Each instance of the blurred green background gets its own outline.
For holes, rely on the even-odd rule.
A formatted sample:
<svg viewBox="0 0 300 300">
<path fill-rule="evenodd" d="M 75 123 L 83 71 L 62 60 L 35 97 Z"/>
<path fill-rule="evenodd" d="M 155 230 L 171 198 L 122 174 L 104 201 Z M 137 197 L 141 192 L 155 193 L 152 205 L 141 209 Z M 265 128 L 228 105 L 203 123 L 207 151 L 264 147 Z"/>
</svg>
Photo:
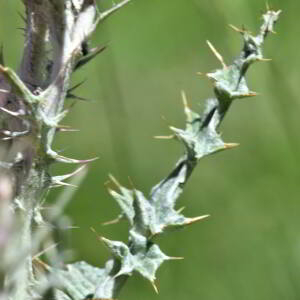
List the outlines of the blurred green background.
<svg viewBox="0 0 300 300">
<path fill-rule="evenodd" d="M 138 276 L 133 276 L 122 291 L 120 298 L 130 300 L 147 299 L 264 300 L 300 299 L 300 239 L 299 164 L 300 160 L 299 117 L 299 68 L 300 60 L 299 21 L 300 1 L 274 1 L 269 4 L 284 11 L 276 27 L 277 35 L 269 36 L 265 46 L 265 58 L 273 58 L 272 62 L 255 64 L 248 73 L 249 88 L 261 94 L 256 98 L 237 101 L 228 114 L 222 126 L 223 139 L 228 142 L 239 142 L 241 146 L 230 151 L 226 151 L 202 160 L 187 185 L 178 206 L 186 206 L 185 214 L 190 217 L 210 213 L 210 218 L 196 225 L 160 238 L 159 245 L 170 256 L 184 256 L 186 260 L 166 263 L 158 271 L 159 296 L 155 294 L 148 282 Z M 265 7 L 265 0 L 133 0 L 130 4 L 100 25 L 92 38 L 91 45 L 109 45 L 108 49 L 73 77 L 73 85 L 86 78 L 87 82 L 76 93 L 96 101 L 89 103 L 78 103 L 63 123 L 81 129 L 80 133 L 65 133 L 57 136 L 55 149 L 65 149 L 65 155 L 82 159 L 100 155 L 100 160 L 90 164 L 88 176 L 76 193 L 66 212 L 78 228 L 71 231 L 68 246 L 75 249 L 74 259 L 83 259 L 101 267 L 110 255 L 89 228 L 94 227 L 100 234 L 111 239 L 127 240 L 127 223 L 103 227 L 100 223 L 113 219 L 119 212 L 118 206 L 108 194 L 104 184 L 110 172 L 123 184 L 129 186 L 128 175 L 136 187 L 147 194 L 151 187 L 167 175 L 183 150 L 180 144 L 173 141 L 154 140 L 152 136 L 169 134 L 168 125 L 184 126 L 184 119 L 180 91 L 185 90 L 192 108 L 200 111 L 204 99 L 213 96 L 211 82 L 195 74 L 199 71 L 206 72 L 221 67 L 205 43 L 208 38 L 222 54 L 227 64 L 240 52 L 242 39 L 227 26 L 230 22 L 240 28 L 243 24 L 254 33 L 260 27 L 261 12 Z M 17 29 L 23 25 L 18 13 L 24 11 L 20 1 L 2 0 L 0 4 L 0 39 L 4 45 L 5 58 L 8 64 L 17 70 L 23 45 L 22 32 Z M 53 203 L 61 191 L 57 190 L 49 194 L 48 203 Z M 52 171 L 58 175 L 65 172 L 64 166 L 59 166 Z M 108 7 L 112 2 L 99 0 L 100 8 Z"/>
</svg>

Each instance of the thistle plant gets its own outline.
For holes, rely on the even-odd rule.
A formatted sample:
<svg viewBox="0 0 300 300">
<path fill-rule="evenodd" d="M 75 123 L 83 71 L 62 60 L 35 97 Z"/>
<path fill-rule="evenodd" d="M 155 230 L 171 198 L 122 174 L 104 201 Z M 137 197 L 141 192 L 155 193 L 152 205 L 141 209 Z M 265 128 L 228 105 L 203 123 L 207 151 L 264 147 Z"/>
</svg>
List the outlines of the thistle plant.
<svg viewBox="0 0 300 300">
<path fill-rule="evenodd" d="M 204 110 L 200 115 L 189 107 L 184 92 L 182 95 L 186 117 L 186 129 L 170 128 L 174 134 L 169 137 L 176 139 L 182 143 L 185 150 L 168 176 L 152 188 L 150 195 L 146 196 L 135 188 L 124 188 L 112 175 L 109 180 L 116 188 L 109 188 L 109 192 L 122 209 L 118 219 L 126 218 L 130 224 L 128 244 L 99 237 L 111 253 L 112 257 L 103 268 L 95 267 L 83 262 L 64 265 L 63 260 L 64 255 L 58 247 L 50 256 L 45 241 L 51 240 L 51 231 L 45 229 L 46 222 L 55 223 L 58 230 L 63 222 L 62 211 L 66 197 L 56 205 L 52 213 L 45 219 L 42 212 L 49 189 L 53 187 L 68 185 L 65 180 L 82 171 L 83 167 L 94 159 L 81 160 L 65 157 L 51 148 L 56 132 L 72 130 L 59 124 L 69 111 L 64 102 L 67 97 L 78 98 L 74 93 L 75 88 L 69 86 L 72 73 L 87 63 L 105 49 L 105 47 L 90 48 L 88 42 L 90 36 L 104 19 L 129 2 L 129 0 L 122 1 L 106 11 L 100 12 L 93 0 L 23 0 L 25 8 L 25 44 L 20 69 L 18 73 L 5 66 L 3 50 L 0 54 L 0 135 L 1 139 L 0 150 L 0 299 L 28 300 L 33 299 L 81 300 L 86 299 L 116 299 L 128 278 L 135 272 L 148 279 L 156 291 L 155 279 L 157 270 L 164 261 L 180 258 L 164 254 L 155 241 L 157 236 L 169 231 L 182 228 L 204 219 L 207 215 L 196 217 L 185 217 L 180 209 L 176 209 L 176 202 L 191 174 L 201 158 L 211 154 L 238 146 L 234 143 L 224 143 L 218 130 L 224 117 L 234 100 L 255 96 L 255 92 L 250 91 L 246 83 L 245 74 L 252 63 L 258 61 L 266 61 L 262 53 L 263 42 L 279 17 L 280 11 L 267 10 L 263 15 L 263 21 L 258 34 L 254 36 L 244 29 L 232 28 L 242 35 L 244 43 L 241 52 L 231 65 L 227 66 L 220 55 L 210 42 L 207 42 L 212 51 L 222 64 L 222 68 L 205 75 L 213 82 L 215 97 L 206 101 Z M 55 163 L 79 164 L 81 166 L 70 174 L 59 176 L 52 175 L 49 168 Z M 47 261 L 40 259 L 42 254 L 46 255 Z"/>
</svg>

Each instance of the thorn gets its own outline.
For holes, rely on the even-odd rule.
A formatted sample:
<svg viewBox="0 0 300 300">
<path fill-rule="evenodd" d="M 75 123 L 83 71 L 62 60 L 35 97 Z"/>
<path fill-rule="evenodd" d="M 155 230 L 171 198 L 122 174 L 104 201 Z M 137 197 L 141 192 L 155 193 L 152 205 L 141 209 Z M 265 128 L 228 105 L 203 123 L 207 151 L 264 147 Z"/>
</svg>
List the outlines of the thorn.
<svg viewBox="0 0 300 300">
<path fill-rule="evenodd" d="M 65 96 L 69 99 L 73 99 L 82 101 L 87 102 L 92 102 L 92 100 L 82 97 L 76 95 L 71 93 L 67 93 L 67 96 Z"/>
<path fill-rule="evenodd" d="M 225 143 L 224 145 L 224 149 L 230 149 L 240 146 L 240 144 L 238 143 Z"/>
<path fill-rule="evenodd" d="M 169 135 L 167 136 L 153 136 L 153 138 L 158 139 L 173 139 L 177 136 L 173 135 Z"/>
<path fill-rule="evenodd" d="M 2 93 L 6 93 L 9 94 L 10 92 L 10 91 L 2 89 L 0 89 L 1 94 Z M 0 57 L 0 59 L 1 59 L 1 58 Z"/>
<path fill-rule="evenodd" d="M 111 196 L 111 193 L 115 191 L 115 189 L 119 189 L 118 190 L 121 188 L 117 186 L 112 180 L 108 179 L 105 183 L 104 181 L 104 185 L 107 190 L 107 191 Z"/>
<path fill-rule="evenodd" d="M 98 235 L 98 234 L 94 228 L 92 227 L 90 227 L 90 230 L 94 233 Z"/>
<path fill-rule="evenodd" d="M 121 187 L 121 185 L 112 174 L 110 174 L 108 175 L 111 183 L 115 184 L 115 185 L 119 190 Z"/>
<path fill-rule="evenodd" d="M 67 92 L 68 92 L 68 93 L 73 91 L 82 85 L 86 82 L 86 79 L 85 79 L 80 82 L 74 85 L 73 87 L 69 88 Z"/>
<path fill-rule="evenodd" d="M 49 206 L 42 206 L 38 208 L 41 210 L 50 210 L 54 208 L 50 206 Z"/>
<path fill-rule="evenodd" d="M 79 129 L 75 129 L 71 128 L 63 127 L 58 126 L 56 129 L 57 132 L 77 132 L 81 131 Z"/>
<path fill-rule="evenodd" d="M 102 226 L 104 226 L 116 224 L 118 223 L 123 219 L 123 215 L 121 213 L 118 217 L 112 220 L 101 223 Z"/>
<path fill-rule="evenodd" d="M 58 247 L 56 246 L 60 243 L 56 243 L 54 244 L 53 244 L 46 248 L 41 251 L 32 257 L 32 260 L 38 259 L 38 258 L 48 251 L 56 247 Z"/>
<path fill-rule="evenodd" d="M 56 115 L 53 119 L 54 124 L 55 122 L 55 127 L 59 126 L 58 123 L 66 117 L 69 112 L 69 110 L 71 107 L 67 109 L 65 109 L 61 112 Z M 51 122 L 50 120 L 50 124 L 51 126 Z"/>
<path fill-rule="evenodd" d="M 21 117 L 26 115 L 24 111 L 22 110 L 20 110 L 16 112 L 9 110 L 3 107 L 0 107 L 0 111 L 1 110 L 9 114 L 10 115 L 14 116 L 15 117 Z"/>
<path fill-rule="evenodd" d="M 61 149 L 57 150 L 57 153 L 62 153 L 66 151 L 69 147 L 68 146 Z"/>
<path fill-rule="evenodd" d="M 182 260 L 185 258 L 183 257 L 168 257 L 169 260 Z"/>
<path fill-rule="evenodd" d="M 249 91 L 251 92 L 244 93 L 234 92 L 233 96 L 232 94 L 232 99 L 239 99 L 253 97 L 260 95 L 260 93 L 253 92 Z"/>
<path fill-rule="evenodd" d="M 258 58 L 257 61 L 263 62 L 267 62 L 272 61 L 272 59 L 264 58 Z"/>
<path fill-rule="evenodd" d="M 18 12 L 19 17 L 25 22 L 23 23 L 27 23 L 27 21 L 24 15 L 20 12 Z"/>
<path fill-rule="evenodd" d="M 254 92 L 250 92 L 248 93 L 243 95 L 243 97 L 252 97 L 260 95 L 259 93 Z"/>
<path fill-rule="evenodd" d="M 90 230 L 97 236 L 98 240 L 102 241 L 102 239 L 103 237 L 98 234 L 96 230 L 92 227 L 90 227 Z"/>
<path fill-rule="evenodd" d="M 210 216 L 211 215 L 205 215 L 201 216 L 193 218 L 188 218 L 187 223 L 186 221 L 185 225 L 190 225 L 194 223 L 198 222 Z"/>
<path fill-rule="evenodd" d="M 106 248 L 110 249 L 111 252 L 110 246 L 111 244 L 111 241 L 108 239 L 102 236 L 98 235 L 98 239 L 103 243 Z"/>
<path fill-rule="evenodd" d="M 136 190 L 135 186 L 133 182 L 133 181 L 130 176 L 128 176 L 128 180 L 130 185 L 132 189 L 132 190 Z"/>
<path fill-rule="evenodd" d="M 68 89 L 67 94 L 66 98 L 67 97 L 68 98 L 84 101 L 91 101 L 91 100 L 78 96 L 71 92 L 75 90 L 86 82 L 86 79 L 82 81 L 72 87 Z"/>
<path fill-rule="evenodd" d="M 186 116 L 187 120 L 187 122 L 191 122 L 193 119 L 192 112 L 188 104 L 187 98 L 185 93 L 182 89 L 181 94 L 184 107 L 184 112 Z"/>
<path fill-rule="evenodd" d="M 100 15 L 97 20 L 96 23 L 96 25 L 100 22 L 102 21 L 110 15 L 115 12 L 123 6 L 129 3 L 131 1 L 129 0 L 124 0 L 119 3 L 115 5 L 111 8 L 107 10 L 102 13 L 100 13 Z"/>
<path fill-rule="evenodd" d="M 270 7 L 268 1 L 267 1 L 265 5 L 266 5 L 266 10 L 269 11 L 270 9 Z"/>
<path fill-rule="evenodd" d="M 60 124 L 56 126 L 56 129 L 59 129 L 57 130 L 62 129 L 68 129 L 72 128 L 68 125 L 67 125 Z"/>
<path fill-rule="evenodd" d="M 170 124 L 170 123 L 164 115 L 161 115 L 161 119 L 166 123 L 169 128 Z"/>
<path fill-rule="evenodd" d="M 106 44 L 105 46 L 100 46 L 89 50 L 89 54 L 85 55 L 79 59 L 79 60 L 76 64 L 74 68 L 74 70 L 77 70 L 86 64 L 107 48 Z"/>
<path fill-rule="evenodd" d="M 211 41 L 206 40 L 208 41 L 206 41 L 209 47 L 213 53 L 220 62 L 222 65 L 225 70 L 227 67 L 224 61 L 222 56 L 221 55 L 214 47 L 210 42 Z"/>
<path fill-rule="evenodd" d="M 244 34 L 245 32 L 245 30 L 244 29 L 240 29 L 235 26 L 231 24 L 228 24 L 229 27 L 235 31 L 239 33 Z"/>
<path fill-rule="evenodd" d="M 179 214 L 185 209 L 184 205 L 183 207 L 179 208 L 177 211 L 178 215 Z"/>
<path fill-rule="evenodd" d="M 51 150 L 48 150 L 48 153 L 47 153 L 49 157 L 50 158 L 55 161 L 57 162 L 68 163 L 81 164 L 85 164 L 96 160 L 100 158 L 96 157 L 91 159 L 83 160 L 79 160 L 66 157 L 62 156 Z"/>
<path fill-rule="evenodd" d="M 3 48 L 3 44 L 1 44 L 0 51 L 0 63 L 3 67 L 5 64 L 4 59 Z"/>
<path fill-rule="evenodd" d="M 181 129 L 179 129 L 173 126 L 169 126 L 169 129 L 174 132 L 175 132 L 176 136 L 175 134 L 176 138 L 178 138 L 177 134 L 179 134 L 183 132 L 183 130 Z"/>
<path fill-rule="evenodd" d="M 161 115 L 161 119 L 165 122 L 168 128 L 170 128 L 173 126 L 171 125 L 170 124 L 170 123 L 164 115 Z M 165 136 L 167 137 L 161 136 L 154 136 L 154 138 L 161 139 L 171 139 L 171 137 Z M 175 138 L 176 138 L 175 134 L 174 137 Z"/>
<path fill-rule="evenodd" d="M 159 292 L 154 280 L 152 281 L 150 281 L 150 282 L 156 293 L 157 294 L 159 294 Z"/>
<path fill-rule="evenodd" d="M 108 180 L 104 182 L 104 186 L 108 186 L 111 182 L 112 181 Z"/>
<path fill-rule="evenodd" d="M 78 186 L 73 184 L 58 180 L 55 180 L 52 186 L 53 187 L 57 187 L 64 186 L 78 188 Z"/>
<path fill-rule="evenodd" d="M 80 229 L 80 226 L 69 226 L 67 227 L 63 228 L 67 230 L 74 229 Z"/>
<path fill-rule="evenodd" d="M 29 130 L 21 131 L 22 132 L 17 132 L 6 130 L 2 130 L 4 131 L 0 131 L 3 134 L 7 136 L 8 137 L 3 139 L 3 140 L 8 139 L 12 139 L 18 137 L 27 135 L 29 132 Z"/>
<path fill-rule="evenodd" d="M 181 95 L 183 103 L 185 109 L 189 109 L 188 103 L 185 91 L 183 90 L 181 90 Z"/>
<path fill-rule="evenodd" d="M 163 115 L 161 115 L 161 119 L 166 122 L 167 122 L 167 120 L 165 116 Z"/>
<path fill-rule="evenodd" d="M 181 90 L 181 93 L 183 104 L 185 108 L 189 108 L 187 99 L 186 94 L 184 90 Z"/>
<path fill-rule="evenodd" d="M 213 83 L 217 81 L 213 76 L 214 73 L 206 73 L 204 74 L 210 81 L 214 82 Z"/>
<path fill-rule="evenodd" d="M 50 272 L 51 270 L 50 266 L 44 262 L 40 259 L 38 258 L 34 258 L 33 261 L 42 267 L 46 270 Z"/>
<path fill-rule="evenodd" d="M 58 188 L 63 186 L 75 188 L 78 188 L 78 186 L 73 184 L 71 184 L 64 182 L 57 181 L 56 184 L 50 185 L 50 188 Z"/>
</svg>

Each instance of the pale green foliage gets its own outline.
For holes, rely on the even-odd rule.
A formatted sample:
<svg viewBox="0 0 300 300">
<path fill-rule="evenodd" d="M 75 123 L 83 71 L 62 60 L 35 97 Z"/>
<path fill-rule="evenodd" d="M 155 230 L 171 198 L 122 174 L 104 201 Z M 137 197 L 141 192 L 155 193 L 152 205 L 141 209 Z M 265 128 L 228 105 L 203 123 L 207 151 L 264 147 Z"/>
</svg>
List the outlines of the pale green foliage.
<svg viewBox="0 0 300 300">
<path fill-rule="evenodd" d="M 229 67 L 225 65 L 222 58 L 208 41 L 208 43 L 214 53 L 221 61 L 223 68 L 206 75 L 213 81 L 216 98 L 208 99 L 203 114 L 198 114 L 189 108 L 184 93 L 183 98 L 186 117 L 186 126 L 185 130 L 170 127 L 174 133 L 173 137 L 182 142 L 185 148 L 185 153 L 178 161 L 172 172 L 163 180 L 152 189 L 149 198 L 145 197 L 143 193 L 136 189 L 129 189 L 120 185 L 114 177 L 110 177 L 111 181 L 118 188 L 118 192 L 110 188 L 110 193 L 120 206 L 122 213 L 119 218 L 125 217 L 130 225 L 128 246 L 122 242 L 109 240 L 102 237 L 101 239 L 114 257 L 114 262 L 110 261 L 103 272 L 112 271 L 107 280 L 100 280 L 96 286 L 93 294 L 95 298 L 115 298 L 125 280 L 124 276 L 131 276 L 134 271 L 140 274 L 151 282 L 155 289 L 156 271 L 164 261 L 178 258 L 168 256 L 161 251 L 158 245 L 154 243 L 154 238 L 158 235 L 163 233 L 169 229 L 182 227 L 204 219 L 206 215 L 193 218 L 188 218 L 175 208 L 176 202 L 185 184 L 198 161 L 203 157 L 219 151 L 234 147 L 238 144 L 225 143 L 218 132 L 218 128 L 224 116 L 232 103 L 236 99 L 254 96 L 255 94 L 248 89 L 244 75 L 251 63 L 263 60 L 261 47 L 268 32 L 272 31 L 280 12 L 268 11 L 264 14 L 264 22 L 258 35 L 254 37 L 245 31 L 240 31 L 244 38 L 244 45 L 240 55 Z M 81 299 L 72 296 L 73 300 Z M 68 286 L 74 285 L 67 281 Z"/>
<path fill-rule="evenodd" d="M 20 188 L 11 200 L 14 204 L 14 213 L 21 211 L 20 223 L 22 227 L 22 239 L 20 243 L 21 263 L 13 266 L 18 270 L 13 274 L 3 274 L 3 295 L 15 300 L 44 299 L 54 297 L 58 300 L 82 300 L 87 297 L 106 299 L 116 298 L 127 279 L 135 272 L 149 280 L 155 289 L 156 271 L 164 261 L 181 258 L 169 256 L 163 252 L 155 242 L 155 237 L 171 229 L 183 228 L 208 216 L 186 217 L 176 207 L 176 202 L 192 172 L 201 158 L 219 151 L 229 149 L 237 145 L 223 141 L 218 131 L 221 122 L 235 99 L 254 96 L 246 84 L 245 74 L 252 62 L 264 60 L 261 47 L 267 34 L 272 31 L 280 13 L 269 10 L 263 15 L 263 23 L 257 36 L 253 36 L 243 30 L 237 30 L 243 35 L 244 45 L 240 55 L 230 66 L 226 66 L 221 56 L 208 41 L 208 44 L 224 68 L 205 75 L 213 81 L 215 97 L 207 100 L 202 115 L 191 110 L 183 93 L 184 108 L 186 116 L 186 129 L 169 128 L 174 132 L 173 137 L 183 144 L 185 151 L 169 175 L 155 186 L 148 197 L 135 188 L 129 189 L 121 186 L 113 176 L 109 177 L 118 190 L 110 189 L 110 193 L 120 206 L 122 212 L 119 218 L 126 218 L 130 224 L 128 244 L 101 237 L 102 241 L 114 257 L 107 262 L 104 268 L 93 267 L 84 262 L 61 266 L 62 252 L 48 259 L 56 265 L 48 266 L 35 257 L 39 266 L 43 268 L 43 272 L 33 272 L 32 257 L 41 246 L 45 234 L 38 229 L 35 234 L 31 229 L 33 224 L 42 225 L 44 221 L 41 212 L 49 187 L 65 185 L 64 180 L 76 174 L 82 167 L 70 174 L 59 176 L 49 175 L 49 166 L 55 162 L 84 164 L 92 160 L 80 160 L 63 157 L 52 149 L 52 144 L 56 131 L 63 129 L 59 123 L 69 111 L 63 109 L 66 96 L 77 98 L 68 87 L 71 74 L 102 51 L 104 47 L 94 48 L 86 54 L 82 48 L 88 37 L 95 29 L 98 23 L 127 2 L 123 1 L 104 13 L 98 11 L 94 1 L 84 0 L 80 1 L 70 0 L 63 2 L 56 0 L 24 1 L 27 20 L 27 41 L 21 66 L 20 76 L 7 67 L 0 66 L 0 71 L 8 87 L 8 96 L 17 103 L 15 110 L 11 110 L 2 105 L 0 110 L 12 118 L 17 118 L 22 131 L 13 128 L 4 130 L 4 134 L 14 141 L 21 136 L 31 139 L 30 150 L 23 148 L 14 150 L 16 155 L 4 157 L 0 167 L 11 172 Z M 18 178 L 15 165 L 26 160 L 24 177 Z M 49 33 L 53 48 L 51 59 L 46 49 L 46 38 Z M 41 22 L 45 16 L 45 8 L 48 14 L 46 23 Z M 32 61 L 36 61 L 35 69 L 31 67 Z M 57 213 L 50 221 L 57 221 Z M 10 124 L 10 118 L 3 123 Z M 0 275 L 6 271 L 1 269 Z M 49 58 L 52 63 L 47 65 Z M 40 29 L 35 31 L 35 25 Z"/>
</svg>

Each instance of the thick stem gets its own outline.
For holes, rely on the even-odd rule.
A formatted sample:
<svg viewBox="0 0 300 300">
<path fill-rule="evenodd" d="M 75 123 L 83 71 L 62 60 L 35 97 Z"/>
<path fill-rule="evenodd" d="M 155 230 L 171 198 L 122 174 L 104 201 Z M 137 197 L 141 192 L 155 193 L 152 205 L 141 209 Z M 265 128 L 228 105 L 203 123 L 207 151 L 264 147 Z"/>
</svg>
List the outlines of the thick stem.
<svg viewBox="0 0 300 300">
<path fill-rule="evenodd" d="M 32 218 L 32 209 L 27 209 L 20 212 L 20 219 L 19 217 L 21 227 L 19 251 L 23 252 L 24 254 L 27 253 L 24 258 L 17 267 L 16 271 L 13 275 L 13 280 L 11 283 L 8 276 L 8 283 L 14 287 L 13 292 L 12 299 L 19 300 L 24 300 L 28 299 L 28 288 L 30 285 L 30 280 L 33 276 L 32 270 L 31 255 L 31 238 L 32 230 L 31 232 Z"/>
<path fill-rule="evenodd" d="M 32 262 L 32 245 L 33 227 L 35 215 L 35 210 L 37 206 L 42 200 L 49 184 L 49 176 L 45 169 L 40 167 L 34 163 L 22 188 L 15 202 L 17 206 L 14 219 L 18 223 L 14 225 L 22 231 L 18 232 L 19 239 L 13 249 L 9 249 L 14 255 L 14 262 L 10 271 L 10 273 L 7 277 L 8 286 L 13 287 L 12 291 L 14 292 L 12 299 L 21 300 L 30 299 L 29 292 L 29 288 L 33 285 L 34 281 Z"/>
<path fill-rule="evenodd" d="M 121 266 L 119 260 L 115 259 L 113 259 L 111 263 L 112 267 L 111 270 L 105 279 L 101 278 L 101 281 L 98 283 L 97 288 L 93 296 L 94 298 L 105 299 L 117 299 L 121 291 L 121 290 L 129 278 L 129 276 L 128 275 L 116 276 L 120 270 Z"/>
<path fill-rule="evenodd" d="M 35 89 L 43 86 L 45 75 L 45 67 L 47 63 L 46 42 L 47 28 L 47 24 L 46 20 L 47 16 L 45 12 L 45 0 L 34 0 L 36 1 L 23 0 L 26 8 L 26 12 L 25 23 L 26 21 L 25 43 L 23 55 L 20 68 L 20 77 L 32 91 Z"/>
<path fill-rule="evenodd" d="M 1 111 L 0 122 L 0 168 L 6 168 L 9 175 L 11 190 L 9 205 L 14 211 L 13 220 L 15 232 L 5 252 L 13 252 L 14 260 L 6 259 L 0 244 L 0 257 L 8 268 L 8 272 L 0 267 L 0 294 L 5 289 L 10 298 L 16 300 L 26 300 L 30 298 L 29 291 L 34 284 L 32 268 L 32 250 L 37 251 L 42 240 L 32 240 L 35 236 L 32 231 L 33 225 L 38 218 L 45 196 L 51 185 L 63 185 L 64 183 L 51 177 L 48 172 L 50 165 L 54 162 L 76 163 L 83 164 L 87 162 L 63 157 L 57 154 L 51 147 L 60 122 L 65 115 L 62 111 L 67 93 L 72 72 L 79 60 L 83 56 L 82 45 L 96 27 L 99 14 L 94 0 L 75 1 L 71 0 L 23 0 L 26 12 L 25 21 L 25 45 L 20 68 L 19 76 L 10 69 L 3 66 L 4 62 L 1 54 L 0 61 L 0 107 Z M 109 15 L 126 3 L 104 13 L 103 18 Z M 0 221 L 0 233 L 3 226 Z"/>
</svg>

